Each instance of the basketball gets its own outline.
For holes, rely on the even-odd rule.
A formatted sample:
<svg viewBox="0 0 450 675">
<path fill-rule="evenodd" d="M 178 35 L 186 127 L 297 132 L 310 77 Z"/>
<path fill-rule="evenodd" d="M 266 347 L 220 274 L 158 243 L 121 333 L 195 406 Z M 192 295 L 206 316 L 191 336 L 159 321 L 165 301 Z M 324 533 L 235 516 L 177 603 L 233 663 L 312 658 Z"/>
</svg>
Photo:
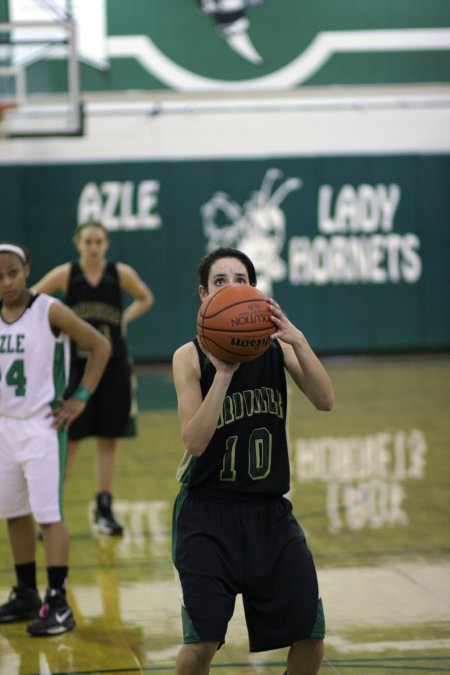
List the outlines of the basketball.
<svg viewBox="0 0 450 675">
<path fill-rule="evenodd" d="M 232 284 L 219 289 L 204 299 L 198 312 L 197 323 L 198 336 L 203 347 L 213 355 L 222 360 L 230 363 L 251 361 L 265 352 L 270 346 L 272 341 L 270 336 L 277 330 L 270 318 L 270 310 L 267 296 L 252 286 L 245 284 Z"/>
</svg>

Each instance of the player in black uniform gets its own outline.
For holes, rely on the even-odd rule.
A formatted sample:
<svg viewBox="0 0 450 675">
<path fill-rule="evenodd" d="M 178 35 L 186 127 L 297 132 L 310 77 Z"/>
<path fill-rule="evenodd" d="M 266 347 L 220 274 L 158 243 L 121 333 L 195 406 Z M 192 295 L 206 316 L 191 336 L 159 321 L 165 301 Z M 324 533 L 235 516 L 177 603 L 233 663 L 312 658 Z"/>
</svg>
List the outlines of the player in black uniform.
<svg viewBox="0 0 450 675">
<path fill-rule="evenodd" d="M 240 364 L 225 363 L 202 349 L 196 339 L 180 347 L 174 354 L 173 367 L 182 437 L 186 451 L 178 472 L 181 489 L 174 506 L 173 523 L 173 560 L 179 576 L 183 597 L 182 615 L 184 643 L 177 658 L 177 675 L 206 675 L 216 650 L 224 643 L 228 622 L 233 614 L 236 595 L 242 593 L 249 636 L 250 651 L 263 651 L 290 646 L 287 666 L 289 675 L 316 675 L 323 657 L 324 618 L 314 563 L 302 530 L 293 515 L 291 503 L 283 495 L 289 491 L 289 463 L 286 432 L 287 393 L 284 367 L 290 372 L 295 383 L 318 410 L 331 410 L 334 404 L 334 393 L 329 377 L 304 336 L 288 319 L 276 302 L 271 300 L 272 319 L 277 327 L 271 348 L 256 360 Z M 255 268 L 249 258 L 237 249 L 221 248 L 204 257 L 199 268 L 199 294 L 202 299 L 219 287 L 233 283 L 256 284 Z"/>
<path fill-rule="evenodd" d="M 133 268 L 120 262 L 115 263 L 106 261 L 106 254 L 109 244 L 108 232 L 102 224 L 95 222 L 86 222 L 77 227 L 74 240 L 80 255 L 79 263 L 65 263 L 53 269 L 34 286 L 35 291 L 51 294 L 59 291 L 63 293 L 65 303 L 73 309 L 76 314 L 95 327 L 108 338 L 112 346 L 112 355 L 99 386 L 82 414 L 69 430 L 68 460 L 66 478 L 70 475 L 73 459 L 80 440 L 90 436 L 97 436 L 96 507 L 94 514 L 94 527 L 106 535 L 122 535 L 123 527 L 117 521 L 112 511 L 112 493 L 115 470 L 116 450 L 116 438 L 135 435 L 132 416 L 131 374 L 125 339 L 127 324 L 149 310 L 153 302 L 153 294 Z M 87 356 L 72 342 L 70 379 L 66 396 L 76 389 L 84 371 Z M 135 299 L 124 311 L 122 305 L 122 289 Z"/>
</svg>

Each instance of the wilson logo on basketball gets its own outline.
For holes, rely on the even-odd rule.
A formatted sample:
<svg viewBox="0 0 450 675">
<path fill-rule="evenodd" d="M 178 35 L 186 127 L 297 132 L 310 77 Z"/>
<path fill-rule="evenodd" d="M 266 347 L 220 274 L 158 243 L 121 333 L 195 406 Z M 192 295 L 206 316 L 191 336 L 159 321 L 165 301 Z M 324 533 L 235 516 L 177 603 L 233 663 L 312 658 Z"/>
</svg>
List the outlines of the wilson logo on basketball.
<svg viewBox="0 0 450 675">
<path fill-rule="evenodd" d="M 262 348 L 268 348 L 271 343 L 271 338 L 269 337 L 254 339 L 243 339 L 235 337 L 232 337 L 230 341 L 230 345 L 234 347 L 245 348 L 249 347 L 253 350 L 258 351 Z"/>
</svg>

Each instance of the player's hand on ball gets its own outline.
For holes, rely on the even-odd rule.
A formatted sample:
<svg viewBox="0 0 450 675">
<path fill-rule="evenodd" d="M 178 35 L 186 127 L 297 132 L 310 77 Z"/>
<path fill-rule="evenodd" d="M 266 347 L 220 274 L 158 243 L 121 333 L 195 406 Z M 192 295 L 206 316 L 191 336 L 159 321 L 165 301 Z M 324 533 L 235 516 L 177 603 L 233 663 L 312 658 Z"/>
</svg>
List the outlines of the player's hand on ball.
<svg viewBox="0 0 450 675">
<path fill-rule="evenodd" d="M 288 344 L 292 345 L 297 342 L 301 338 L 302 334 L 300 330 L 294 326 L 284 313 L 278 303 L 273 299 L 269 297 L 269 303 L 271 311 L 271 319 L 277 328 L 276 332 L 272 335 L 272 339 L 279 339 Z"/>
<path fill-rule="evenodd" d="M 239 362 L 232 363 L 226 362 L 220 359 L 204 348 L 200 340 L 198 339 L 198 343 L 201 349 L 208 359 L 216 369 L 217 372 L 220 372 L 225 374 L 229 373 L 231 375 L 237 370 L 240 365 Z"/>
</svg>

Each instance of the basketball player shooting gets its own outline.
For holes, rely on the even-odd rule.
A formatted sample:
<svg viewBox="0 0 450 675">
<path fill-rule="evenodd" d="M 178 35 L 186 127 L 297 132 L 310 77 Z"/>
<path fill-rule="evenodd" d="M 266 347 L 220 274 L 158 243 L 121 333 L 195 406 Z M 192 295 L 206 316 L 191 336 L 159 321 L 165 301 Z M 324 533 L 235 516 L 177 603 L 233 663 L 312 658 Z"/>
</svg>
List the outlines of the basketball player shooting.
<svg viewBox="0 0 450 675">
<path fill-rule="evenodd" d="M 324 617 L 314 562 L 302 530 L 292 512 L 292 503 L 283 496 L 289 491 L 290 473 L 286 429 L 287 393 L 285 367 L 295 383 L 319 411 L 330 411 L 334 403 L 334 393 L 328 374 L 300 330 L 289 321 L 276 301 L 269 299 L 270 321 L 275 327 L 269 349 L 249 362 L 227 362 L 201 346 L 197 337 L 177 350 L 173 358 L 173 372 L 178 401 L 178 412 L 185 453 L 177 474 L 181 487 L 174 506 L 173 529 L 173 560 L 182 589 L 183 646 L 177 656 L 177 675 L 206 675 L 216 650 L 225 642 L 228 623 L 233 614 L 237 594 L 242 594 L 251 652 L 289 647 L 287 671 L 290 675 L 317 675 L 323 657 Z M 252 288 L 256 283 L 255 267 L 242 251 L 221 247 L 203 258 L 199 267 L 199 296 L 202 301 L 218 289 L 236 284 Z"/>
</svg>

